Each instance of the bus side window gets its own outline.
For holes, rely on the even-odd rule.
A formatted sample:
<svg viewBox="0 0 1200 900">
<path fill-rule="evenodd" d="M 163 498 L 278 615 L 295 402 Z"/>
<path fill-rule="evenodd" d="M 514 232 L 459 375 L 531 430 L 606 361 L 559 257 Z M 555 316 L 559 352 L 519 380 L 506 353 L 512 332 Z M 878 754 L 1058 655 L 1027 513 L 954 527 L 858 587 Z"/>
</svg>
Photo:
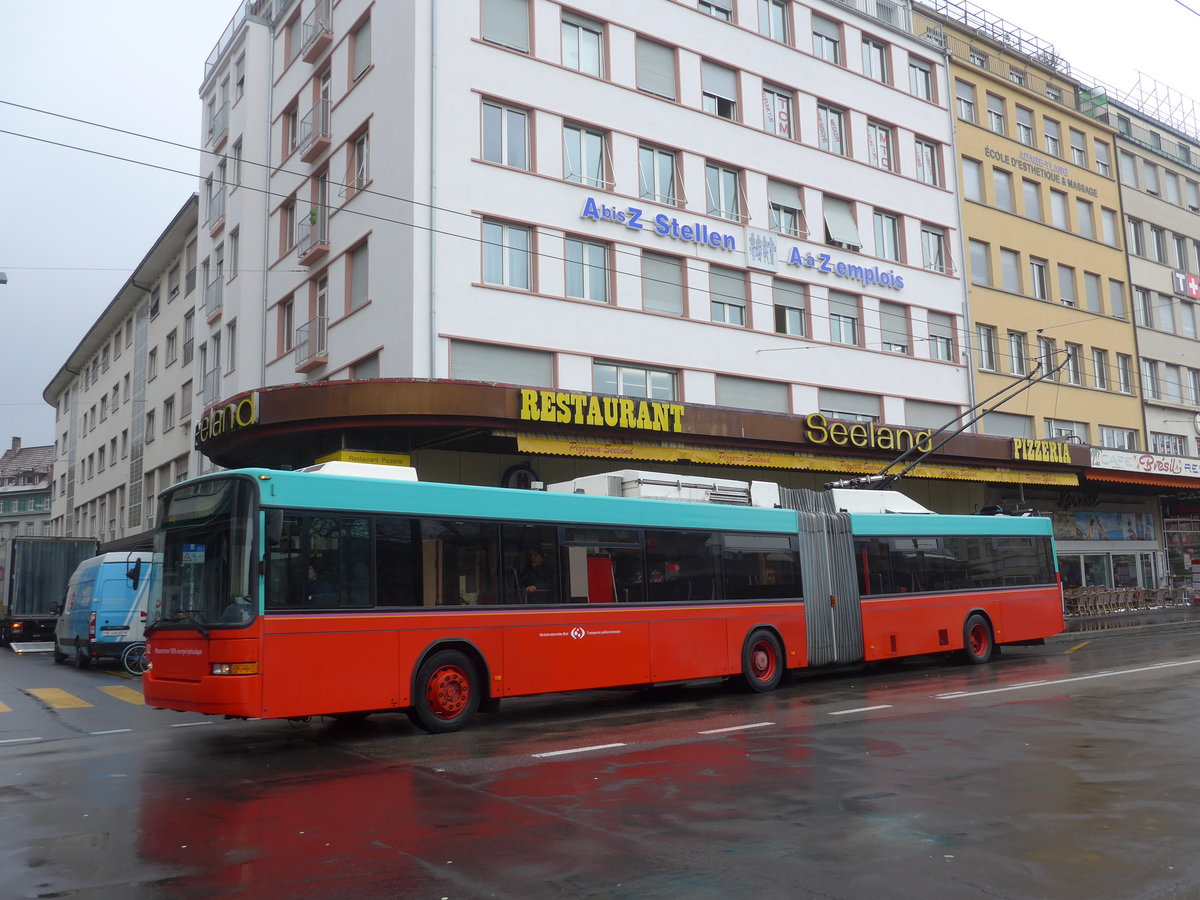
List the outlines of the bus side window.
<svg viewBox="0 0 1200 900">
<path fill-rule="evenodd" d="M 501 542 L 500 602 L 506 604 L 540 604 L 560 602 L 558 552 L 558 528 L 554 526 L 504 523 L 500 528 Z"/>
<path fill-rule="evenodd" d="M 301 536 L 303 532 L 302 516 L 292 514 L 283 516 L 281 536 L 279 541 L 268 548 L 267 608 L 287 608 L 301 606 L 304 581 L 303 559 L 301 552 Z"/>
<path fill-rule="evenodd" d="M 410 607 L 421 605 L 423 593 L 421 559 L 419 552 L 421 545 L 419 520 L 393 516 L 379 516 L 376 521 L 375 543 L 376 605 Z"/>
</svg>

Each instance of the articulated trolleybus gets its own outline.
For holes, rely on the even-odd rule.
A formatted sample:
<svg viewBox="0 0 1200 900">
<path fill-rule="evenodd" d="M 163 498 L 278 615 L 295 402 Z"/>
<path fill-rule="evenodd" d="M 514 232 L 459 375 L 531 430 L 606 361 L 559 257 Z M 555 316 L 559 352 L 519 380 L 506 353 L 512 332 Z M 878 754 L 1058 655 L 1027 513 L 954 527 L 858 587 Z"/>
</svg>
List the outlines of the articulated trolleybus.
<svg viewBox="0 0 1200 900">
<path fill-rule="evenodd" d="M 170 488 L 161 496 L 156 549 L 162 564 L 149 618 L 145 699 L 155 707 L 230 717 L 297 718 L 320 715 L 350 718 L 401 709 L 423 730 L 448 733 L 506 697 L 606 687 L 631 687 L 728 677 L 758 692 L 776 688 L 788 670 L 947 652 L 984 664 L 999 644 L 1038 643 L 1065 627 L 1050 520 L 1042 517 L 935 515 L 896 491 L 792 490 L 772 484 L 626 471 L 582 478 L 536 491 L 419 482 L 411 469 L 331 463 L 304 471 L 236 470 L 199 477 Z"/>
</svg>

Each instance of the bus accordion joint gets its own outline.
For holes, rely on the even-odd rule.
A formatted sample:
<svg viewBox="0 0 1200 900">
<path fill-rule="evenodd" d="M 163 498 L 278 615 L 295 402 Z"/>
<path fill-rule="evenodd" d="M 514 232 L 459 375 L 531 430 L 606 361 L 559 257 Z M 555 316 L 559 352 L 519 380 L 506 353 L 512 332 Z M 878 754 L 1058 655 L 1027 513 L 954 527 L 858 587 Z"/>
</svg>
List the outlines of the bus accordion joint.
<svg viewBox="0 0 1200 900">
<path fill-rule="evenodd" d="M 215 676 L 232 675 L 255 675 L 259 674 L 258 662 L 247 662 L 245 663 L 211 663 L 211 667 L 210 674 Z"/>
<path fill-rule="evenodd" d="M 836 608 L 837 604 L 837 600 L 836 595 L 832 594 L 829 597 L 829 604 L 831 608 Z"/>
</svg>

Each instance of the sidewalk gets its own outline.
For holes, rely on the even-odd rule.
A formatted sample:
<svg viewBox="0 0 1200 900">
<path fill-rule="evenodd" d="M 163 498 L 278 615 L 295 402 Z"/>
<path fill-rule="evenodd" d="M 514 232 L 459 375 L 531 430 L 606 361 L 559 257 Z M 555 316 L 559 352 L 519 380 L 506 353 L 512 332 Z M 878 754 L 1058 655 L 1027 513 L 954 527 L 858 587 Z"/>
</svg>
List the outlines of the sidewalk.
<svg viewBox="0 0 1200 900">
<path fill-rule="evenodd" d="M 1116 629 L 1137 628 L 1193 623 L 1200 626 L 1200 604 L 1194 604 L 1115 612 L 1097 615 L 1079 616 L 1067 616 L 1067 627 L 1061 635 L 1075 635 L 1107 631 Z"/>
</svg>

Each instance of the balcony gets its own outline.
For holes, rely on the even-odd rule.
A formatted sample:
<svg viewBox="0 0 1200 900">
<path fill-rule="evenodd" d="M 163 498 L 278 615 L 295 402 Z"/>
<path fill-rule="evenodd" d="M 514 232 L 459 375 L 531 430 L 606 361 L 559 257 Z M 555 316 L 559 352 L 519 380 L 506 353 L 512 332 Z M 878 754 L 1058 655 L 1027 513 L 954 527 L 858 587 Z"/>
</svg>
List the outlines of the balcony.
<svg viewBox="0 0 1200 900">
<path fill-rule="evenodd" d="M 331 141 L 330 116 L 330 99 L 322 98 L 312 108 L 300 121 L 297 139 L 297 148 L 300 152 L 303 161 L 310 162 L 317 158 L 329 148 Z"/>
<path fill-rule="evenodd" d="M 310 212 L 309 220 L 298 223 L 297 228 L 297 254 L 299 263 L 307 266 L 324 257 L 329 250 L 328 223 L 328 215 L 325 207 L 315 208 Z"/>
<path fill-rule="evenodd" d="M 331 0 L 317 0 L 315 9 L 305 18 L 302 28 L 302 56 L 305 62 L 313 63 L 322 55 L 332 42 L 331 17 Z"/>
<path fill-rule="evenodd" d="M 223 287 L 224 279 L 222 273 L 218 273 L 216 277 L 207 284 L 205 290 L 205 307 L 207 319 L 210 323 L 221 315 L 223 304 Z"/>
<path fill-rule="evenodd" d="M 210 116 L 208 126 L 208 142 L 213 152 L 219 151 L 228 135 L 228 124 L 229 104 L 227 100 L 213 111 Z"/>
<path fill-rule="evenodd" d="M 328 356 L 326 340 L 328 317 L 318 315 L 296 329 L 296 342 L 294 351 L 295 371 L 305 373 L 328 363 Z"/>
<path fill-rule="evenodd" d="M 223 228 L 225 224 L 225 206 L 226 194 L 223 184 L 208 198 L 208 215 L 206 224 L 209 229 L 211 237 L 217 235 Z"/>
<path fill-rule="evenodd" d="M 204 373 L 202 384 L 202 406 L 207 407 L 213 404 L 218 400 L 220 392 L 220 371 L 219 366 L 211 369 Z"/>
</svg>

